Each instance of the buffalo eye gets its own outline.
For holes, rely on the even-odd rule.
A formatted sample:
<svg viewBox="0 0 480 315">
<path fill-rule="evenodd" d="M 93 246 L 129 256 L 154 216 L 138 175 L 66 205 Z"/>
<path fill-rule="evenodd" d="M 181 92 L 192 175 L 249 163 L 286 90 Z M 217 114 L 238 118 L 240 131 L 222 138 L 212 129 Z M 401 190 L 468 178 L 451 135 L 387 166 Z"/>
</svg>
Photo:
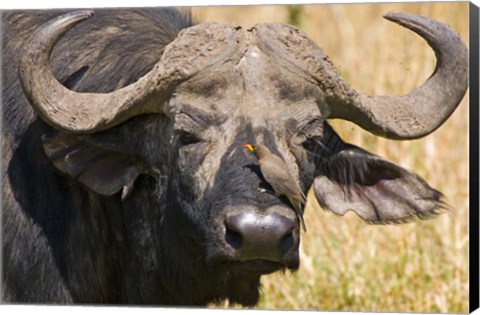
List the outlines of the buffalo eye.
<svg viewBox="0 0 480 315">
<path fill-rule="evenodd" d="M 297 134 L 297 143 L 301 145 L 307 152 L 314 152 L 318 147 L 322 145 L 322 141 L 324 134 L 324 120 L 319 117 L 315 117 L 309 121 L 300 128 L 298 129 Z"/>
<path fill-rule="evenodd" d="M 307 138 L 302 144 L 302 145 L 306 151 L 312 152 L 314 151 L 317 144 L 318 139 L 317 141 L 315 138 Z"/>
<path fill-rule="evenodd" d="M 178 139 L 181 145 L 188 145 L 195 144 L 201 141 L 201 139 L 196 135 L 192 133 L 184 131 L 180 131 L 178 135 Z"/>
</svg>

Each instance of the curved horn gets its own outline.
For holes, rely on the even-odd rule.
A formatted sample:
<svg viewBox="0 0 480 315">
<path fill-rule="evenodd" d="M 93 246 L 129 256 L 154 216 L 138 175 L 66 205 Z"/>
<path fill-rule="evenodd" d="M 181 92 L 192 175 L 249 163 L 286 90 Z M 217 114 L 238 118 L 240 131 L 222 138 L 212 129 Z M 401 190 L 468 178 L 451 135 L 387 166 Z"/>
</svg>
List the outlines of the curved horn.
<svg viewBox="0 0 480 315">
<path fill-rule="evenodd" d="M 165 48 L 160 60 L 148 73 L 131 85 L 109 93 L 79 93 L 69 90 L 56 80 L 51 71 L 49 65 L 51 51 L 62 35 L 79 22 L 92 16 L 94 12 L 85 10 L 64 14 L 44 24 L 28 41 L 21 54 L 19 64 L 19 76 L 25 93 L 31 104 L 42 119 L 58 130 L 69 133 L 87 134 L 110 128 L 134 116 L 147 113 L 163 113 L 168 114 L 165 100 L 179 82 L 192 76 L 207 67 L 215 66 L 223 62 L 234 62 L 244 43 L 244 33 L 235 25 L 205 23 L 182 30 L 174 41 Z"/>
<path fill-rule="evenodd" d="M 155 86 L 162 86 L 163 71 L 162 66 L 158 64 L 150 72 L 133 84 L 113 92 L 104 94 L 84 93 L 77 93 L 66 88 L 54 77 L 49 66 L 50 55 L 53 48 L 63 34 L 79 22 L 93 16 L 93 11 L 86 10 L 68 13 L 60 16 L 46 23 L 33 35 L 24 47 L 20 57 L 19 66 L 19 76 L 25 93 L 31 104 L 42 119 L 54 127 L 62 131 L 72 133 L 91 133 L 109 128 L 124 121 L 133 116 L 148 112 L 163 112 L 159 105 L 154 106 L 148 102 L 150 99 Z"/>
<path fill-rule="evenodd" d="M 406 95 L 398 96 L 367 96 L 356 91 L 342 78 L 326 54 L 305 34 L 294 27 L 278 24 L 269 24 L 257 25 L 259 45 L 270 52 L 270 56 L 280 57 L 282 66 L 287 67 L 293 66 L 302 69 L 306 75 L 313 78 L 322 91 L 318 103 L 327 104 L 330 109 L 329 118 L 340 118 L 348 120 L 377 135 L 393 139 L 415 139 L 429 134 L 441 125 L 451 114 L 459 104 L 468 87 L 468 50 L 458 35 L 444 24 L 424 17 L 399 13 L 384 15 L 387 19 L 411 29 L 425 39 L 434 50 L 438 61 L 434 73 L 424 84 Z"/>
<path fill-rule="evenodd" d="M 468 50 L 466 46 L 457 34 L 444 24 L 424 17 L 399 13 L 394 14 L 390 13 L 383 17 L 412 30 L 425 39 L 435 52 L 437 60 L 436 68 L 430 78 L 419 87 L 407 94 L 400 96 L 369 96 L 356 93 L 342 106 L 331 107 L 332 111 L 330 118 L 343 118 L 351 121 L 374 134 L 393 139 L 416 139 L 431 133 L 444 123 L 457 107 L 465 94 L 468 87 Z"/>
</svg>

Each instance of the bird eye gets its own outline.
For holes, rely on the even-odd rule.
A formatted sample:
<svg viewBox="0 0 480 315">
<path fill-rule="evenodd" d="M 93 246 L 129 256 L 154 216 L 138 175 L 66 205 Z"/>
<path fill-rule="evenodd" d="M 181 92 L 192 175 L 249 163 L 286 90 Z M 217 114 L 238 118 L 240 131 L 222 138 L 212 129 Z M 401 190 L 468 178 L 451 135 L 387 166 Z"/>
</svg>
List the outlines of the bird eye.
<svg viewBox="0 0 480 315">
<path fill-rule="evenodd" d="M 313 152 L 315 150 L 316 144 L 317 144 L 315 139 L 313 138 L 307 138 L 306 141 L 303 142 L 302 145 L 306 151 Z"/>
<path fill-rule="evenodd" d="M 195 134 L 184 131 L 181 131 L 179 134 L 178 138 L 181 144 L 184 145 L 189 145 L 197 143 L 201 141 L 201 139 L 197 136 Z"/>
</svg>

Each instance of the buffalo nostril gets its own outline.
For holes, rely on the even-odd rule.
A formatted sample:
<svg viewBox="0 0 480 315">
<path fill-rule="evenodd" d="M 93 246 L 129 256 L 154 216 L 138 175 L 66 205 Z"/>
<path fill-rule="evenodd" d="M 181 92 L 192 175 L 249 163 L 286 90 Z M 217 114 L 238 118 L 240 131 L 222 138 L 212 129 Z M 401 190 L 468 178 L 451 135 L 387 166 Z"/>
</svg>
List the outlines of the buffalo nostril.
<svg viewBox="0 0 480 315">
<path fill-rule="evenodd" d="M 225 240 L 229 245 L 235 249 L 239 249 L 241 248 L 243 243 L 243 239 L 241 234 L 231 229 L 227 226 L 226 227 L 225 236 Z"/>
<path fill-rule="evenodd" d="M 293 231 L 291 231 L 283 236 L 280 242 L 280 248 L 283 253 L 285 253 L 289 251 L 292 247 L 294 244 L 294 238 Z"/>
</svg>

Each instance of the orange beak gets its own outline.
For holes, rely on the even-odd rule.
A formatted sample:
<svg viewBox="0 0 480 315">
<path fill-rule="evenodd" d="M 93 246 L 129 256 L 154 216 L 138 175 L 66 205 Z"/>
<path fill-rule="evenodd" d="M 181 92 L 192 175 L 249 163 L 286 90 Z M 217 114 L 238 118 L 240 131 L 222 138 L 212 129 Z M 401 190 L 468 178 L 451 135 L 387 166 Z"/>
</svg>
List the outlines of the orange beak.
<svg viewBox="0 0 480 315">
<path fill-rule="evenodd" d="M 247 149 L 252 152 L 256 151 L 255 150 L 254 146 L 253 146 L 249 144 L 244 144 L 243 146 Z"/>
</svg>

